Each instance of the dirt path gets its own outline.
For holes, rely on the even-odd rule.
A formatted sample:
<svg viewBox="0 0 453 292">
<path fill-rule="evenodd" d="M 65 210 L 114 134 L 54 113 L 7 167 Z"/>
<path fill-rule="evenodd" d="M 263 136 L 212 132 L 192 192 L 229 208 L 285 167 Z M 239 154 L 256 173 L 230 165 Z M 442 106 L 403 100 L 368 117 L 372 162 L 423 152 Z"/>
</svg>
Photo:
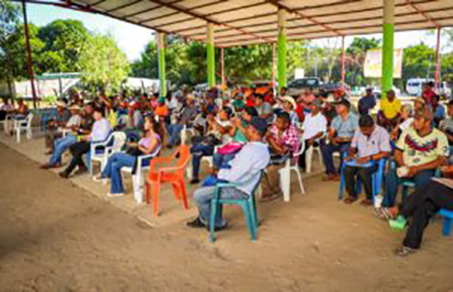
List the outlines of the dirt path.
<svg viewBox="0 0 453 292">
<path fill-rule="evenodd" d="M 83 292 L 100 291 L 305 291 L 453 291 L 453 239 L 441 237 L 439 222 L 428 229 L 423 251 L 407 259 L 397 259 L 391 253 L 400 241 L 403 235 L 390 232 L 384 223 L 373 218 L 369 211 L 358 206 L 343 206 L 334 199 L 336 184 L 321 184 L 318 178 L 305 181 L 310 194 L 295 197 L 290 204 L 275 202 L 260 207 L 260 215 L 264 220 L 259 232 L 260 240 L 256 243 L 250 243 L 242 216 L 238 210 L 227 210 L 231 229 L 219 234 L 216 244 L 209 243 L 207 234 L 204 230 L 195 231 L 187 229 L 182 222 L 163 228 L 151 228 L 126 213 L 59 178 L 52 172 L 38 170 L 35 164 L 0 143 L 0 270 L 0 291 L 79 291 Z"/>
</svg>

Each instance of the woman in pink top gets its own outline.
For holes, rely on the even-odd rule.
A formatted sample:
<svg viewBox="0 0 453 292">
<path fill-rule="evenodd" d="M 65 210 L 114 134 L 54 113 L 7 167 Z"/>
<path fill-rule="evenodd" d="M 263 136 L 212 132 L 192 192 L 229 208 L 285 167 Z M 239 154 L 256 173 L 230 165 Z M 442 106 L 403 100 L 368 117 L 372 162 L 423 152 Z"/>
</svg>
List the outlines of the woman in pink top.
<svg viewBox="0 0 453 292">
<path fill-rule="evenodd" d="M 142 139 L 137 143 L 128 143 L 128 151 L 113 154 L 108 160 L 107 164 L 103 170 L 100 176 L 95 178 L 95 181 L 104 181 L 110 179 L 111 181 L 111 190 L 108 196 L 113 197 L 125 195 L 121 177 L 121 167 L 131 167 L 135 170 L 138 156 L 144 155 L 155 154 L 160 150 L 161 142 L 161 138 L 156 131 L 157 125 L 151 116 L 145 117 L 144 129 L 145 133 Z"/>
</svg>

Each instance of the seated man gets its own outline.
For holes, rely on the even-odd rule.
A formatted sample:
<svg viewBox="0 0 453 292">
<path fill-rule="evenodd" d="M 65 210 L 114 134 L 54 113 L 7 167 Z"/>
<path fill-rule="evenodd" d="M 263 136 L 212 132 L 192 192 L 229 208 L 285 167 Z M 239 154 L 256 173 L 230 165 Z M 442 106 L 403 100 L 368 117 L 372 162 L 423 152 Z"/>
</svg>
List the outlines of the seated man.
<svg viewBox="0 0 453 292">
<path fill-rule="evenodd" d="M 390 220 L 389 224 L 392 229 L 399 230 L 403 230 L 407 224 L 408 220 L 411 219 L 405 238 L 401 247 L 395 251 L 398 256 L 405 256 L 415 252 L 419 249 L 422 242 L 424 231 L 433 216 L 437 214 L 440 209 L 453 210 L 453 179 L 449 178 L 433 178 L 423 186 L 415 190 L 408 198 L 407 203 L 402 206 L 399 212 L 399 216 L 395 219 Z M 448 167 L 445 175 L 449 177 L 453 177 L 452 167 Z"/>
<path fill-rule="evenodd" d="M 73 114 L 70 119 L 66 125 L 66 128 L 71 129 L 75 133 L 82 135 L 89 134 L 94 123 L 93 114 L 94 107 L 92 103 L 88 103 L 85 107 L 83 115 L 79 115 L 79 107 L 76 105 L 71 106 L 71 113 Z M 69 147 L 77 142 L 77 136 L 72 133 L 64 137 L 58 139 L 54 142 L 53 151 L 48 163 L 42 165 L 41 169 L 57 168 L 61 167 L 61 158 L 63 154 Z"/>
<path fill-rule="evenodd" d="M 436 168 L 440 167 L 446 163 L 449 153 L 448 140 L 444 133 L 432 127 L 433 115 L 429 109 L 425 109 L 416 113 L 412 127 L 408 128 L 401 136 L 396 144 L 395 155 L 395 160 L 399 168 L 397 171 L 399 178 L 413 180 L 417 188 L 421 188 L 425 184 L 434 176 Z"/>
<path fill-rule="evenodd" d="M 191 184 L 196 184 L 200 182 L 198 177 L 200 166 L 202 156 L 210 156 L 214 154 L 214 150 L 216 145 L 220 145 L 226 143 L 230 138 L 229 134 L 232 127 L 230 120 L 232 114 L 232 110 L 228 107 L 224 107 L 218 114 L 218 120 L 213 115 L 209 114 L 207 118 L 208 122 L 208 131 L 205 137 L 198 136 L 193 138 L 193 144 L 195 144 L 191 147 L 192 159 L 192 177 Z"/>
<path fill-rule="evenodd" d="M 358 196 L 356 192 L 356 176 L 359 175 L 360 179 L 363 183 L 367 197 L 360 204 L 367 206 L 371 205 L 373 192 L 372 187 L 372 173 L 378 170 L 376 165 L 362 166 L 367 165 L 373 162 L 389 156 L 391 151 L 389 134 L 385 129 L 375 124 L 374 121 L 370 115 L 362 115 L 359 120 L 359 129 L 357 129 L 353 138 L 346 161 L 346 165 L 344 169 L 344 174 L 345 186 L 348 196 L 344 200 L 345 204 L 350 204 L 356 201 Z M 380 208 L 383 197 L 380 196 L 375 198 L 374 204 L 376 208 Z"/>
<path fill-rule="evenodd" d="M 350 112 L 350 102 L 343 98 L 337 105 L 336 108 L 337 115 L 333 120 L 328 132 L 328 136 L 329 144 L 323 143 L 321 146 L 321 150 L 324 164 L 326 168 L 326 177 L 322 180 L 326 181 L 331 180 L 339 180 L 339 176 L 334 164 L 333 155 L 334 152 L 339 152 L 341 154 L 348 150 L 351 141 L 358 127 L 358 117 Z M 340 167 L 341 169 L 342 155 L 340 155 Z"/>
<path fill-rule="evenodd" d="M 396 98 L 395 92 L 393 90 L 389 90 L 386 94 L 387 94 L 387 99 L 382 99 L 380 105 L 381 109 L 378 113 L 378 124 L 383 127 L 387 129 L 388 131 L 392 131 L 394 127 L 398 124 L 400 117 L 401 109 L 402 105 L 400 100 Z"/>
<path fill-rule="evenodd" d="M 48 122 L 48 129 L 45 135 L 45 147 L 50 149 L 49 154 L 53 152 L 54 141 L 62 136 L 60 132 L 58 132 L 58 128 L 64 126 L 69 120 L 71 116 L 70 112 L 68 111 L 64 102 L 60 101 L 56 103 L 57 109 L 57 115 Z"/>
<path fill-rule="evenodd" d="M 259 182 L 260 172 L 265 169 L 270 159 L 269 153 L 267 145 L 262 142 L 267 129 L 267 124 L 265 120 L 255 117 L 251 122 L 247 130 L 247 135 L 250 140 L 241 150 L 231 162 L 231 169 L 222 169 L 218 172 L 217 176 L 220 181 L 238 184 L 238 187 L 230 187 L 222 189 L 221 196 L 224 199 L 244 199 L 252 195 L 252 191 Z M 216 186 L 200 188 L 194 192 L 194 199 L 199 209 L 199 216 L 193 221 L 188 223 L 187 225 L 194 228 L 199 228 L 208 227 L 211 213 L 211 202 L 215 195 Z M 227 225 L 225 219 L 221 218 L 219 212 L 219 216 L 216 220 L 215 227 L 216 230 L 224 229 Z"/>
<path fill-rule="evenodd" d="M 450 101 L 447 106 L 448 118 L 444 119 L 441 123 L 440 121 L 439 129 L 447 136 L 449 144 L 450 150 L 450 161 L 452 152 L 451 150 L 453 147 L 453 101 Z"/>
<path fill-rule="evenodd" d="M 278 171 L 283 168 L 287 160 L 292 158 L 292 154 L 300 150 L 300 136 L 299 132 L 295 126 L 291 124 L 291 120 L 289 115 L 286 111 L 277 115 L 277 119 L 271 127 L 266 135 L 266 138 L 269 144 L 271 155 L 271 165 L 267 167 L 266 174 L 263 180 L 263 186 L 262 201 L 269 201 L 274 199 L 281 195 L 281 190 L 279 186 L 279 176 Z"/>
<path fill-rule="evenodd" d="M 69 165 L 64 171 L 59 173 L 60 177 L 64 178 L 68 178 L 77 165 L 78 167 L 77 174 L 82 174 L 88 170 L 83 161 L 82 156 L 90 151 L 90 142 L 101 142 L 106 140 L 110 134 L 112 130 L 110 125 L 108 121 L 104 118 L 104 111 L 100 108 L 96 108 L 93 113 L 93 117 L 95 121 L 93 127 L 91 134 L 78 137 L 78 142 L 70 146 L 69 149 L 72 155 L 72 159 Z"/>
<path fill-rule="evenodd" d="M 327 130 L 327 120 L 321 112 L 322 101 L 319 99 L 315 99 L 308 107 L 311 112 L 307 114 L 303 123 L 303 138 L 305 142 L 305 147 L 304 152 L 300 155 L 299 160 L 299 165 L 302 169 L 306 169 L 305 160 L 305 153 L 308 148 L 312 146 L 317 146 L 317 140 L 324 136 Z"/>
<path fill-rule="evenodd" d="M 187 128 L 192 125 L 193 121 L 196 117 L 197 111 L 194 105 L 194 99 L 192 95 L 188 95 L 186 98 L 186 103 L 181 103 L 177 109 L 175 114 L 176 122 L 168 126 L 168 132 L 169 136 L 167 148 L 171 148 L 181 143 L 181 132 L 186 124 Z"/>
<path fill-rule="evenodd" d="M 258 113 L 259 117 L 260 117 L 264 119 L 268 122 L 272 122 L 273 118 L 273 111 L 272 106 L 268 103 L 264 101 L 264 95 L 258 94 L 257 93 L 255 100 L 255 107 Z"/>
</svg>

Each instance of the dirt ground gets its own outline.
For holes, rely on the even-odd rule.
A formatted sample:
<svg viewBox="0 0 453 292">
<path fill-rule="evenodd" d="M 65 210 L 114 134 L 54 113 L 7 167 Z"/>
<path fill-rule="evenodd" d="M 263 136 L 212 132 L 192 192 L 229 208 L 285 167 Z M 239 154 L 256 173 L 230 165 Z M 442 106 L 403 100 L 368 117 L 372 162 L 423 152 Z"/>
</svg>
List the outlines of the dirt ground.
<svg viewBox="0 0 453 292">
<path fill-rule="evenodd" d="M 370 210 L 357 205 L 346 206 L 336 200 L 337 183 L 321 183 L 319 176 L 305 180 L 307 195 L 296 194 L 288 204 L 278 201 L 259 205 L 259 215 L 262 221 L 257 242 L 250 242 L 241 211 L 230 207 L 225 212 L 231 227 L 217 234 L 218 240 L 210 244 L 206 230 L 189 230 L 184 223 L 192 217 L 194 212 L 184 213 L 182 208 L 172 211 L 184 214 L 179 219 L 163 226 L 151 227 L 130 214 L 77 187 L 70 181 L 59 179 L 54 173 L 38 169 L 37 164 L 0 143 L 0 260 L 0 291 L 79 291 L 83 292 L 100 291 L 362 291 L 401 291 L 446 292 L 453 291 L 453 239 L 442 237 L 440 219 L 427 229 L 422 251 L 404 259 L 394 257 L 393 251 L 402 240 L 403 234 L 390 231 L 385 223 L 374 218 Z"/>
</svg>

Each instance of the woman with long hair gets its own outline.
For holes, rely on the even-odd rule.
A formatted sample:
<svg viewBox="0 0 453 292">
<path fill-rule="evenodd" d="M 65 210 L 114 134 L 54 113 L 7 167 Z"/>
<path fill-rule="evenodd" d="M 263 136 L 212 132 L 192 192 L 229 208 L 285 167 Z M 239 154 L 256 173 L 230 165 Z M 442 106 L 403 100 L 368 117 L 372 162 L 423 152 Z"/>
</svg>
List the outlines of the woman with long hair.
<svg viewBox="0 0 453 292">
<path fill-rule="evenodd" d="M 111 180 L 111 189 L 108 196 L 115 197 L 124 195 L 124 190 L 121 177 L 121 167 L 129 167 L 136 168 L 137 158 L 142 155 L 148 155 L 154 153 L 159 150 L 162 143 L 161 138 L 157 131 L 159 126 L 154 121 L 153 116 L 146 116 L 144 124 L 144 135 L 138 143 L 129 143 L 128 148 L 126 152 L 119 152 L 114 154 L 109 158 L 107 163 L 100 176 L 96 177 L 95 181 L 105 181 L 109 179 Z"/>
</svg>

